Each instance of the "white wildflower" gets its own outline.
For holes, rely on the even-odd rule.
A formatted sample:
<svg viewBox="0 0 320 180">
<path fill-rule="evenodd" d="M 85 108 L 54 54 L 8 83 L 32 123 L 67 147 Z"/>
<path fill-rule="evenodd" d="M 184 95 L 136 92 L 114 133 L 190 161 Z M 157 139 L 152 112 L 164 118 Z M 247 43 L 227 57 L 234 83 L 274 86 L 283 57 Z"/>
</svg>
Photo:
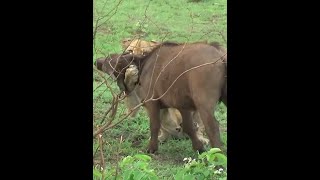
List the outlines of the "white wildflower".
<svg viewBox="0 0 320 180">
<path fill-rule="evenodd" d="M 187 158 L 184 158 L 183 161 L 188 161 L 189 164 L 192 160 L 192 158 L 191 157 Z"/>
</svg>

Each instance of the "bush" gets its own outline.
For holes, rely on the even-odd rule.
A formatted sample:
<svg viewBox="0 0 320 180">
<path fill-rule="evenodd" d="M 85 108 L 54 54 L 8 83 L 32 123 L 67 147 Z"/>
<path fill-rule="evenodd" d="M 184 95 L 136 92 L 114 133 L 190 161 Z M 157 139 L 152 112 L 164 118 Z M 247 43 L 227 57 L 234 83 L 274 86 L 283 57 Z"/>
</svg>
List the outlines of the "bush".
<svg viewBox="0 0 320 180">
<path fill-rule="evenodd" d="M 185 158 L 184 161 L 189 161 L 184 165 L 186 166 L 173 177 L 178 180 L 193 180 L 195 179 L 200 180 L 209 179 L 226 180 L 227 174 L 226 168 L 227 166 L 227 157 L 221 153 L 220 154 L 221 150 L 217 148 L 212 148 L 210 151 L 200 154 L 197 160 L 189 158 Z"/>
<path fill-rule="evenodd" d="M 220 149 L 216 148 L 212 148 L 210 151 L 200 154 L 197 159 L 185 158 L 184 161 L 187 161 L 183 168 L 177 171 L 177 173 L 173 176 L 175 180 L 195 180 L 193 179 L 202 180 L 208 179 L 219 180 L 227 180 L 227 157 L 223 154 L 222 154 Z M 151 157 L 147 155 L 141 154 L 137 154 L 133 156 L 128 156 L 123 159 L 119 164 L 120 169 L 118 173 L 116 173 L 116 169 L 114 168 L 101 172 L 95 168 L 93 171 L 94 180 L 102 180 L 102 173 L 104 173 L 104 179 L 109 179 L 112 177 L 118 176 L 119 179 L 128 180 L 157 180 L 162 178 L 157 176 L 153 169 L 149 168 L 149 162 L 151 161 Z"/>
<path fill-rule="evenodd" d="M 110 179 L 110 177 L 115 177 L 116 175 L 119 179 L 126 180 L 157 180 L 159 179 L 155 173 L 154 170 L 149 167 L 149 162 L 151 161 L 151 157 L 147 155 L 139 154 L 134 155 L 136 156 L 128 156 L 124 158 L 121 162 L 119 162 L 120 171 L 116 174 L 116 169 L 114 168 L 100 172 L 99 170 L 95 169 L 93 171 L 93 179 L 96 180 L 100 180 L 102 179 L 102 175 L 104 172 L 104 179 Z"/>
</svg>

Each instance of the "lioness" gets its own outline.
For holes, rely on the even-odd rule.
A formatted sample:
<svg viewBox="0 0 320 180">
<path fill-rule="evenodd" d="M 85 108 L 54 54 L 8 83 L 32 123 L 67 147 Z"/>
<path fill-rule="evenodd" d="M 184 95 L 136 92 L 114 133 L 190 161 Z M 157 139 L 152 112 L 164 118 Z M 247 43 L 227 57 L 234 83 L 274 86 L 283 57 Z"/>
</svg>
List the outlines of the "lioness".
<svg viewBox="0 0 320 180">
<path fill-rule="evenodd" d="M 155 41 L 146 41 L 139 39 L 126 39 L 122 40 L 122 47 L 125 52 L 129 52 L 138 55 L 144 55 L 151 51 L 154 47 L 156 47 L 159 43 Z"/>
</svg>

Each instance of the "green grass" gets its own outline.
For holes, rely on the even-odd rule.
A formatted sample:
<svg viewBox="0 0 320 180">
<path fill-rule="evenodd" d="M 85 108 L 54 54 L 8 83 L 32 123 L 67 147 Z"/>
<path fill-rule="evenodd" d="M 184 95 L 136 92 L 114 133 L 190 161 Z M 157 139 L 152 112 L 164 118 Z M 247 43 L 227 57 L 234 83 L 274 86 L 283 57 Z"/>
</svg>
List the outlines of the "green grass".
<svg viewBox="0 0 320 180">
<path fill-rule="evenodd" d="M 96 10 L 100 12 L 100 16 L 108 14 L 111 10 L 111 13 L 100 22 L 106 22 L 98 28 L 95 41 L 94 60 L 98 58 L 110 53 L 119 53 L 122 51 L 120 43 L 123 38 L 131 38 L 139 35 L 146 40 L 166 40 L 182 42 L 190 42 L 206 40 L 211 41 L 218 41 L 226 47 L 226 43 L 218 32 L 221 32 L 226 38 L 227 20 L 227 4 L 226 0 L 204 0 L 200 2 L 190 2 L 187 0 L 164 0 L 160 1 L 136 0 L 123 0 L 118 7 L 116 11 L 114 9 L 119 1 L 108 1 L 104 8 L 103 7 L 105 0 L 94 1 Z M 141 108 L 138 114 L 135 118 L 128 118 L 118 125 L 103 134 L 105 163 L 107 167 L 115 166 L 118 161 L 127 156 L 145 152 L 147 146 L 149 135 L 149 120 L 145 111 Z M 152 160 L 150 165 L 161 179 L 173 179 L 174 174 L 184 166 L 183 158 L 188 157 L 194 158 L 198 156 L 192 149 L 191 141 L 188 139 L 177 140 L 171 139 L 163 144 L 160 144 L 158 154 L 151 156 Z M 112 95 L 110 91 L 106 90 L 106 86 L 104 85 L 97 89 L 95 88 L 103 81 L 94 71 L 93 77 L 94 89 L 96 89 L 93 93 L 94 103 L 94 125 L 99 124 L 105 112 L 110 106 L 112 99 Z M 222 138 L 226 143 L 227 137 L 226 131 L 227 119 L 227 109 L 223 104 L 219 104 L 218 108 L 214 112 L 220 124 L 222 131 Z M 118 110 L 119 113 L 126 110 L 122 101 Z M 112 85 L 114 92 L 119 92 L 118 88 L 114 82 Z M 93 149 L 95 150 L 98 146 L 97 141 L 94 139 Z M 98 17 L 98 13 L 94 13 L 94 27 L 95 21 Z M 99 160 L 99 152 L 94 158 Z M 123 141 L 120 143 L 121 136 Z"/>
</svg>

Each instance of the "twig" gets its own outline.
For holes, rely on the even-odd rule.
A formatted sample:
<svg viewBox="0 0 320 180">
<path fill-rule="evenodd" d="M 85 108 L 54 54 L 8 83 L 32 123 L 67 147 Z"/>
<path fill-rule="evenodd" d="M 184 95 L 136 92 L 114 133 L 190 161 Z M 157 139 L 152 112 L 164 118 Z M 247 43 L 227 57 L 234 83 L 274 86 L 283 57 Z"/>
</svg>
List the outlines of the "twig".
<svg viewBox="0 0 320 180">
<path fill-rule="evenodd" d="M 128 114 L 127 114 L 120 120 L 116 123 L 112 125 L 105 123 L 107 124 L 105 124 L 96 131 L 93 134 L 93 138 L 94 138 L 99 134 L 103 133 L 104 131 L 109 129 L 112 128 L 117 125 L 123 121 L 136 109 L 143 105 L 145 103 L 141 103 L 139 104 L 130 110 Z"/>
<path fill-rule="evenodd" d="M 103 82 L 99 84 L 93 91 L 94 92 L 100 87 L 104 84 L 106 83 Z"/>
<path fill-rule="evenodd" d="M 227 41 L 224 35 L 221 31 L 218 31 L 219 35 L 221 36 L 225 43 L 226 45 L 227 43 Z"/>
<path fill-rule="evenodd" d="M 190 31 L 192 34 L 194 27 L 194 15 L 192 11 L 191 12 L 190 8 L 187 7 L 188 10 L 190 14 L 191 21 L 190 25 L 191 23 L 191 31 Z"/>
<path fill-rule="evenodd" d="M 161 70 L 158 76 L 157 77 L 155 82 L 153 86 L 154 88 L 156 86 L 156 84 L 158 80 L 161 75 L 161 74 L 170 63 L 174 60 L 181 54 L 184 49 L 186 45 L 186 44 L 185 42 L 182 48 L 175 57 L 172 58 Z M 154 89 L 153 87 L 153 89 L 152 98 L 154 95 Z"/>
<path fill-rule="evenodd" d="M 120 95 L 118 95 L 115 100 L 115 103 L 113 103 L 113 107 L 110 117 L 113 119 L 115 117 L 118 107 L 117 109 L 119 102 L 118 100 Z"/>
<path fill-rule="evenodd" d="M 97 98 L 96 96 L 96 99 L 100 99 L 100 98 L 105 91 L 106 93 L 106 90 L 109 90 L 107 88 L 99 94 Z M 94 108 L 95 107 L 98 101 L 97 100 L 94 104 Z"/>
<path fill-rule="evenodd" d="M 108 121 L 109 125 L 110 125 L 113 120 L 113 119 L 115 116 L 117 110 L 118 104 L 119 102 L 123 100 L 126 96 L 125 96 L 121 98 L 119 94 L 116 99 L 114 98 L 112 99 L 112 103 L 110 108 L 106 111 L 102 119 L 100 124 L 102 124 L 107 116 L 107 115 L 112 109 L 112 113 L 109 117 L 112 119 Z M 114 107 L 115 105 L 116 103 L 116 107 Z"/>
<path fill-rule="evenodd" d="M 94 39 L 98 28 L 100 27 L 112 18 L 114 14 L 116 14 L 117 11 L 119 6 L 123 0 L 119 0 L 118 4 L 111 10 L 105 15 L 102 16 L 97 18 L 96 25 L 94 33 Z M 100 20 L 101 20 L 109 15 L 112 11 L 114 11 L 113 14 L 112 14 L 103 22 L 99 24 L 98 24 Z"/>
<path fill-rule="evenodd" d="M 115 13 L 116 15 L 117 10 L 119 6 L 123 0 L 119 0 L 118 4 L 105 15 L 101 16 L 99 14 L 101 13 L 97 14 L 98 16 L 95 22 L 95 25 L 93 33 L 93 46 L 95 50 L 96 53 L 96 40 L 95 42 L 97 32 L 99 27 L 105 23 L 110 19 L 112 18 Z M 106 17 L 112 12 L 114 11 L 114 13 L 107 19 L 103 22 L 99 24 L 99 23 L 102 19 Z M 104 5 L 102 10 L 101 11 L 103 10 L 107 2 L 107 0 Z"/>
<path fill-rule="evenodd" d="M 109 112 L 113 110 L 115 100 L 114 99 L 116 98 L 113 98 L 112 101 L 111 106 L 105 113 L 100 123 L 101 124 L 102 124 L 109 113 Z M 110 124 L 111 124 L 111 123 L 113 119 L 112 119 L 107 122 Z"/>
<path fill-rule="evenodd" d="M 123 141 L 123 137 L 121 134 L 120 138 L 120 142 L 117 150 L 117 158 L 116 156 L 117 161 L 118 163 L 119 162 L 119 156 L 120 152 L 119 154 L 120 150 L 120 148 Z M 119 168 L 119 163 L 118 164 L 117 162 L 116 169 L 115 176 L 115 180 L 117 179 Z"/>
<path fill-rule="evenodd" d="M 103 145 L 102 136 L 103 135 L 99 134 L 98 139 L 100 147 L 100 156 L 101 160 L 100 158 L 101 162 L 101 166 L 100 170 L 102 173 L 102 179 L 104 179 L 104 175 L 103 171 L 105 168 L 105 163 L 103 151 Z"/>
<path fill-rule="evenodd" d="M 113 97 L 115 97 L 115 93 L 113 92 L 112 87 L 108 84 L 108 80 L 106 79 L 104 75 L 101 71 L 96 68 L 98 67 L 93 66 L 93 69 L 98 72 L 98 73 L 104 80 L 104 82 L 108 88 L 109 88 L 111 93 Z"/>
<path fill-rule="evenodd" d="M 99 150 L 100 144 L 98 144 L 98 146 L 95 151 L 93 155 L 93 159 L 94 158 L 98 151 Z"/>
</svg>

